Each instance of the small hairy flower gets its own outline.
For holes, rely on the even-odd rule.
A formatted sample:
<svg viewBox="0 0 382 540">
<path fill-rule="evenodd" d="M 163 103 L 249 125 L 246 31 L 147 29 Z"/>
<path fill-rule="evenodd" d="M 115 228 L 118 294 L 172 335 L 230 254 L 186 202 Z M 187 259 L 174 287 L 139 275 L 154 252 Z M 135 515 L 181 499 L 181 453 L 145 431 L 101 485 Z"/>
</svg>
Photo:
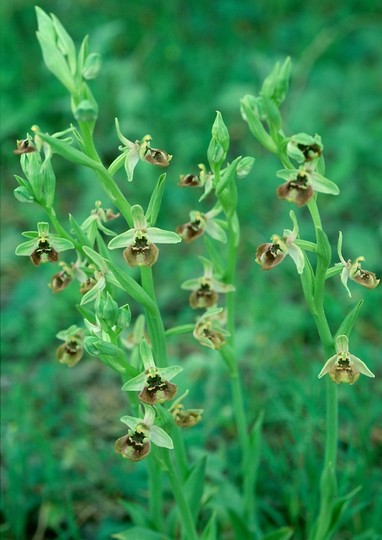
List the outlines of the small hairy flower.
<svg viewBox="0 0 382 540">
<path fill-rule="evenodd" d="M 23 140 L 18 140 L 17 143 L 16 149 L 13 150 L 13 153 L 17 155 L 25 154 L 30 153 L 37 151 L 37 149 L 33 144 L 30 139 L 27 138 Z"/>
<path fill-rule="evenodd" d="M 164 230 L 154 227 L 149 227 L 145 218 L 142 207 L 136 205 L 131 208 L 135 227 L 115 237 L 109 242 L 108 247 L 110 249 L 125 248 L 123 254 L 125 259 L 129 266 L 144 266 L 151 267 L 158 259 L 159 250 L 154 243 L 177 243 L 181 241 L 181 237 L 174 232 Z"/>
<path fill-rule="evenodd" d="M 198 320 L 195 326 L 193 333 L 194 338 L 202 345 L 209 348 L 217 350 L 221 349 L 226 343 L 226 337 L 230 334 L 223 328 L 221 318 L 222 308 L 213 308 L 206 311 Z"/>
<path fill-rule="evenodd" d="M 46 222 L 41 222 L 37 223 L 37 231 L 34 231 L 23 233 L 24 235 L 32 238 L 32 239 L 19 245 L 15 250 L 16 255 L 29 256 L 33 264 L 37 267 L 40 263 L 53 262 L 57 262 L 59 258 L 59 252 L 62 251 L 74 248 L 72 242 L 57 235 L 51 234 L 49 232 L 49 224 Z"/>
<path fill-rule="evenodd" d="M 343 269 L 341 273 L 341 282 L 348 292 L 350 297 L 352 296 L 347 284 L 349 278 L 361 285 L 369 289 L 373 289 L 377 287 L 380 282 L 375 273 L 365 270 L 361 268 L 361 263 L 365 260 L 364 257 L 358 257 L 353 263 L 350 259 L 346 261 L 342 254 L 342 241 L 343 239 L 342 234 L 340 231 L 337 249 L 340 261 L 343 266 Z"/>
<path fill-rule="evenodd" d="M 173 407 L 170 410 L 173 417 L 176 425 L 182 428 L 192 427 L 199 423 L 202 419 L 203 409 L 185 409 L 182 404 L 178 403 Z"/>
<path fill-rule="evenodd" d="M 84 351 L 84 331 L 76 326 L 74 325 L 66 330 L 59 332 L 56 337 L 63 340 L 65 342 L 57 348 L 56 353 L 57 360 L 61 363 L 71 367 L 75 366 L 82 358 Z"/>
<path fill-rule="evenodd" d="M 151 349 L 146 340 L 144 338 L 140 344 L 140 354 L 144 367 L 144 371 L 124 384 L 121 390 L 128 391 L 139 391 L 138 397 L 143 402 L 152 405 L 166 401 L 170 401 L 175 397 L 177 390 L 177 386 L 169 381 L 177 375 L 183 368 L 179 366 L 172 366 L 164 368 L 159 368 L 155 365 Z"/>
<path fill-rule="evenodd" d="M 202 213 L 198 211 L 194 211 L 190 212 L 190 221 L 180 225 L 176 228 L 176 232 L 180 235 L 183 240 L 188 243 L 195 240 L 206 232 L 211 237 L 223 243 L 226 243 L 226 234 L 220 222 L 218 222 L 215 218 L 221 211 L 221 207 L 216 207 L 206 213 Z"/>
<path fill-rule="evenodd" d="M 305 205 L 313 196 L 315 192 L 335 195 L 339 195 L 339 189 L 335 183 L 321 175 L 311 166 L 302 165 L 299 169 L 285 169 L 278 171 L 277 176 L 287 181 L 277 188 L 277 195 L 281 198 L 294 203 L 299 207 Z"/>
<path fill-rule="evenodd" d="M 115 452 L 120 454 L 124 458 L 135 462 L 144 459 L 150 452 L 152 442 L 158 446 L 173 449 L 173 444 L 172 439 L 163 429 L 158 426 L 154 425 L 155 415 L 155 410 L 148 405 L 144 405 L 144 419 L 127 416 L 123 416 L 120 420 L 130 428 L 127 434 L 119 438 L 115 443 Z"/>
<path fill-rule="evenodd" d="M 369 369 L 364 362 L 349 352 L 348 341 L 348 337 L 345 335 L 339 335 L 336 340 L 336 354 L 327 360 L 318 376 L 319 379 L 328 373 L 332 380 L 338 384 L 341 383 L 345 383 L 352 384 L 358 380 L 360 374 L 373 378 L 376 377 Z"/>
<path fill-rule="evenodd" d="M 285 229 L 283 232 L 283 237 L 276 235 L 272 235 L 272 242 L 270 243 L 261 244 L 256 251 L 256 262 L 261 265 L 263 270 L 269 270 L 281 263 L 287 254 L 292 258 L 296 265 L 298 273 L 302 274 L 305 264 L 304 254 L 301 249 L 295 242 L 298 235 L 298 226 L 296 218 L 293 212 L 289 212 L 294 225 L 293 230 Z"/>
</svg>

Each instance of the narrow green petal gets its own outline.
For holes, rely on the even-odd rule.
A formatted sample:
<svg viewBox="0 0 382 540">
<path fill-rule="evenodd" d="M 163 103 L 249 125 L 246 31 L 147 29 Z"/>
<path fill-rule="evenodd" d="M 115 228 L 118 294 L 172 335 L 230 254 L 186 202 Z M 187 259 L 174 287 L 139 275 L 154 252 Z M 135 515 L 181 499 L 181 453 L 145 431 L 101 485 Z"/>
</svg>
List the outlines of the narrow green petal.
<svg viewBox="0 0 382 540">
<path fill-rule="evenodd" d="M 37 247 L 37 243 L 36 239 L 35 239 L 19 244 L 15 250 L 15 254 L 21 256 L 27 256 L 31 255 L 36 248 Z"/>
<path fill-rule="evenodd" d="M 137 426 L 137 425 L 141 423 L 141 419 L 129 416 L 125 415 L 127 416 L 123 416 L 120 420 L 127 425 L 130 429 L 135 430 Z"/>
<path fill-rule="evenodd" d="M 66 250 L 70 249 L 74 249 L 74 245 L 73 244 L 70 240 L 52 235 L 49 238 L 51 246 L 58 252 L 66 251 Z"/>
<path fill-rule="evenodd" d="M 180 366 L 172 366 L 164 368 L 159 368 L 158 370 L 159 374 L 163 380 L 167 380 L 168 381 L 172 379 L 179 373 L 184 369 Z"/>
<path fill-rule="evenodd" d="M 147 377 L 145 372 L 142 372 L 137 376 L 133 378 L 127 382 L 122 386 L 122 390 L 125 391 L 140 391 L 142 390 L 144 386 L 146 381 L 146 377 Z"/>
<path fill-rule="evenodd" d="M 311 183 L 314 191 L 334 195 L 339 195 L 340 191 L 338 187 L 335 183 L 316 172 L 311 173 Z"/>
<path fill-rule="evenodd" d="M 141 344 L 140 342 L 139 350 L 142 362 L 146 370 L 152 368 L 150 367 L 155 367 L 155 365 L 151 348 L 145 339 L 142 339 Z"/>
<path fill-rule="evenodd" d="M 343 285 L 347 291 L 350 297 L 352 296 L 350 291 L 347 285 L 347 283 L 349 276 L 349 271 L 347 267 L 345 266 L 342 271 L 341 274 L 341 281 Z"/>
<path fill-rule="evenodd" d="M 322 378 L 325 374 L 327 374 L 335 363 L 337 359 L 337 355 L 335 355 L 333 356 L 327 360 L 323 367 L 318 376 L 318 378 Z"/>
<path fill-rule="evenodd" d="M 150 427 L 150 437 L 152 441 L 152 442 L 158 446 L 170 449 L 173 449 L 173 442 L 170 436 L 161 428 L 157 426 L 154 425 Z"/>
<path fill-rule="evenodd" d="M 296 264 L 297 270 L 300 275 L 301 273 L 302 275 L 305 264 L 305 260 L 303 252 L 298 246 L 292 243 L 288 245 L 288 253 Z"/>
<path fill-rule="evenodd" d="M 226 234 L 224 230 L 216 221 L 208 220 L 207 221 L 205 227 L 205 229 L 206 233 L 216 240 L 226 244 L 227 240 Z"/>
<path fill-rule="evenodd" d="M 108 248 L 111 250 L 113 249 L 124 248 L 133 243 L 135 238 L 136 233 L 135 229 L 131 229 L 121 234 L 114 237 L 108 244 Z"/>
<path fill-rule="evenodd" d="M 96 299 L 104 288 L 105 288 L 105 278 L 101 277 L 93 287 L 86 293 L 84 295 L 81 300 L 80 305 L 83 305 L 92 301 Z"/>
<path fill-rule="evenodd" d="M 135 229 L 140 230 L 146 229 L 147 225 L 147 224 L 143 209 L 140 205 L 135 205 L 131 207 L 131 211 Z"/>
<path fill-rule="evenodd" d="M 373 378 L 375 378 L 375 376 L 369 369 L 366 365 L 365 363 L 355 356 L 351 354 L 350 355 L 350 360 L 354 366 L 355 369 L 360 373 L 366 376 Z"/>
<path fill-rule="evenodd" d="M 147 231 L 148 236 L 151 242 L 156 243 L 172 244 L 181 242 L 181 237 L 176 233 L 171 231 L 163 230 L 159 228 L 153 227 L 149 227 Z"/>
</svg>

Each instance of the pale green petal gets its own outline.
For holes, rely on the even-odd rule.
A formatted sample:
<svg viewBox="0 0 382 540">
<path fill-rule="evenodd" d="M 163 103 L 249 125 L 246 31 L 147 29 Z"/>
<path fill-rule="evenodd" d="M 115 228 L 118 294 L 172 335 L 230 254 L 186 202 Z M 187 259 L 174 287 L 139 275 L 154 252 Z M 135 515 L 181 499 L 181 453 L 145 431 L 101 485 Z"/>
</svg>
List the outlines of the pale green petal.
<svg viewBox="0 0 382 540">
<path fill-rule="evenodd" d="M 123 416 L 120 420 L 124 423 L 131 429 L 135 431 L 136 427 L 141 423 L 142 423 L 141 419 L 129 416 L 125 415 L 127 416 Z"/>
<path fill-rule="evenodd" d="M 21 256 L 27 256 L 31 255 L 36 248 L 37 246 L 37 239 L 33 239 L 18 245 L 15 251 L 15 254 Z"/>
<path fill-rule="evenodd" d="M 349 297 L 351 297 L 351 293 L 347 285 L 347 283 L 349 276 L 349 270 L 346 265 L 342 270 L 341 275 L 341 281 L 343 285 L 347 291 L 349 295 Z"/>
<path fill-rule="evenodd" d="M 111 250 L 113 249 L 124 248 L 134 243 L 134 241 L 136 233 L 135 229 L 131 229 L 113 238 L 108 244 L 108 248 Z"/>
<path fill-rule="evenodd" d="M 301 273 L 302 275 L 305 264 L 305 260 L 303 252 L 296 244 L 292 243 L 288 245 L 288 253 L 296 264 L 297 270 L 300 275 Z"/>
<path fill-rule="evenodd" d="M 122 388 L 123 391 L 140 391 L 144 388 L 146 380 L 147 374 L 146 376 L 146 372 L 142 372 L 137 376 L 133 378 L 124 384 Z"/>
<path fill-rule="evenodd" d="M 48 237 L 49 235 L 49 223 L 47 222 L 38 222 L 37 224 L 38 236 L 41 237 Z"/>
<path fill-rule="evenodd" d="M 171 366 L 169 367 L 164 368 L 160 368 L 159 367 L 158 372 L 161 378 L 168 381 L 172 379 L 179 373 L 184 369 L 180 366 Z"/>
<path fill-rule="evenodd" d="M 145 404 L 144 407 L 144 412 L 145 410 L 143 422 L 146 425 L 151 427 L 153 425 L 155 418 L 155 410 L 154 408 L 150 406 Z"/>
<path fill-rule="evenodd" d="M 181 288 L 185 290 L 197 290 L 201 285 L 201 278 L 194 278 L 185 281 L 181 284 Z"/>
<path fill-rule="evenodd" d="M 147 234 L 151 242 L 155 243 L 172 244 L 181 242 L 181 237 L 176 233 L 171 231 L 163 230 L 159 228 L 153 227 L 147 228 Z"/>
<path fill-rule="evenodd" d="M 327 360 L 323 367 L 318 376 L 318 378 L 321 378 L 330 371 L 331 368 L 333 367 L 337 360 L 337 355 L 335 355 L 333 356 Z"/>
<path fill-rule="evenodd" d="M 153 425 L 150 428 L 150 437 L 152 442 L 158 446 L 170 449 L 173 449 L 173 442 L 170 436 L 161 428 L 157 426 Z"/>
<path fill-rule="evenodd" d="M 74 245 L 73 244 L 70 240 L 52 235 L 49 237 L 50 245 L 58 252 L 60 252 L 65 251 L 69 249 L 74 249 Z"/>
<path fill-rule="evenodd" d="M 128 181 L 130 182 L 133 180 L 133 176 L 135 168 L 139 160 L 139 155 L 138 150 L 135 145 L 131 148 L 125 153 L 125 157 L 124 166 L 127 176 Z"/>
<path fill-rule="evenodd" d="M 211 280 L 211 285 L 212 289 L 219 293 L 225 293 L 232 292 L 236 290 L 234 286 L 230 284 L 226 284 L 221 282 L 214 279 Z"/>
<path fill-rule="evenodd" d="M 369 369 L 366 365 L 365 363 L 355 356 L 351 354 L 350 355 L 350 361 L 358 372 L 366 376 L 373 378 L 375 378 L 375 376 Z"/>
<path fill-rule="evenodd" d="M 227 240 L 226 234 L 224 230 L 216 221 L 208 220 L 206 222 L 205 229 L 206 233 L 216 240 L 226 244 Z"/>
<path fill-rule="evenodd" d="M 338 187 L 335 183 L 316 172 L 311 173 L 311 184 L 314 191 L 333 195 L 337 195 L 341 192 Z"/>
</svg>

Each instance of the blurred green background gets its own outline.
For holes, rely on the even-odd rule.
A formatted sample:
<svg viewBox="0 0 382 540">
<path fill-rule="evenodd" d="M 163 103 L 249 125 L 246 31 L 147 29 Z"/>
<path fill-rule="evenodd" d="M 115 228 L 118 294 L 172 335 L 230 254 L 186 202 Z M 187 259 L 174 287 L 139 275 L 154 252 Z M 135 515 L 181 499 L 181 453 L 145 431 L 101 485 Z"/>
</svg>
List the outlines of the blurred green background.
<svg viewBox="0 0 382 540">
<path fill-rule="evenodd" d="M 206 151 L 216 110 L 220 110 L 231 134 L 230 160 L 241 154 L 257 157 L 253 173 L 239 184 L 242 241 L 239 254 L 238 341 L 250 419 L 265 409 L 263 453 L 258 488 L 263 530 L 285 525 L 295 526 L 295 539 L 305 540 L 307 526 L 314 517 L 322 453 L 325 406 L 324 384 L 316 376 L 324 360 L 313 324 L 303 304 L 298 280 L 290 260 L 270 273 L 263 273 L 254 262 L 256 246 L 289 226 L 289 206 L 274 196 L 280 164 L 254 141 L 239 114 L 239 99 L 247 93 L 256 93 L 275 62 L 291 55 L 293 63 L 291 89 L 282 109 L 287 135 L 301 131 L 323 136 L 328 176 L 342 188 L 340 197 L 321 196 L 322 217 L 333 247 L 342 229 L 345 258 L 366 257 L 365 267 L 382 276 L 382 189 L 382 8 L 379 0 L 303 2 L 299 0 L 133 1 L 62 0 L 38 2 L 45 11 L 53 11 L 78 44 L 89 33 L 91 50 L 103 56 L 102 74 L 91 85 L 101 110 L 95 136 L 99 151 L 107 163 L 114 159 L 118 146 L 113 117 L 118 116 L 124 134 L 133 141 L 150 132 L 154 146 L 175 154 L 168 171 L 167 190 L 158 225 L 171 229 L 188 220 L 188 212 L 196 207 L 200 193 L 176 187 L 180 173 L 197 172 L 197 163 L 206 162 Z M 54 271 L 50 264 L 35 269 L 26 258 L 15 258 L 14 251 L 23 230 L 31 230 L 45 216 L 36 206 L 17 203 L 12 194 L 21 167 L 11 151 L 34 123 L 52 133 L 66 128 L 72 120 L 66 92 L 44 66 L 35 34 L 34 2 L 24 0 L 4 0 L 0 6 L 3 59 L 1 64 L 2 306 L 2 538 L 12 540 L 53 538 L 103 540 L 127 526 L 133 511 L 119 500 L 146 502 L 145 464 L 129 465 L 113 452 L 113 441 L 124 433 L 118 418 L 129 411 L 117 377 L 94 359 L 85 358 L 73 371 L 55 363 L 56 332 L 80 320 L 74 306 L 79 300 L 74 286 L 54 296 L 46 285 Z M 358 485 L 362 486 L 335 539 L 377 540 L 380 536 L 382 414 L 381 319 L 382 286 L 372 292 L 352 284 L 352 300 L 337 279 L 330 283 L 327 307 L 334 331 L 350 308 L 362 297 L 366 301 L 352 341 L 352 352 L 364 360 L 376 375 L 376 380 L 362 379 L 353 387 L 340 387 L 340 430 L 339 489 L 342 494 Z M 190 390 L 190 406 L 205 408 L 204 423 L 185 434 L 193 459 L 208 452 L 208 486 L 217 490 L 208 505 L 221 516 L 221 539 L 232 539 L 224 524 L 228 508 L 235 503 L 235 486 L 224 483 L 228 467 L 234 477 L 237 462 L 227 373 L 215 353 L 199 348 L 189 336 L 171 341 L 170 356 L 185 367 L 179 385 Z M 178 288 L 183 280 L 200 275 L 202 244 L 163 247 L 154 272 L 166 326 L 194 321 L 186 292 Z M 63 217 L 69 212 L 84 220 L 99 197 L 108 206 L 92 175 L 56 158 L 54 164 L 58 181 L 57 207 Z M 129 190 L 132 202 L 146 203 L 159 171 L 142 163 Z M 313 236 L 306 208 L 298 211 L 301 235 L 308 240 Z"/>
</svg>

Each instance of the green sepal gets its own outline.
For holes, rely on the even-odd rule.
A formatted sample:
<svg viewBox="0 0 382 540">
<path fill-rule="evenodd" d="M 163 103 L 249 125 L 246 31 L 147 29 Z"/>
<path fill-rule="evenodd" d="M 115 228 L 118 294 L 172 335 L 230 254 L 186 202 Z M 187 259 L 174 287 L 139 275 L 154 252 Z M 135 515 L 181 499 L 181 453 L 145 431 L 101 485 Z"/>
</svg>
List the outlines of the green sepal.
<svg viewBox="0 0 382 540">
<path fill-rule="evenodd" d="M 95 102 L 88 99 L 84 99 L 79 102 L 77 106 L 75 106 L 73 112 L 75 119 L 79 122 L 96 122 L 98 115 L 98 107 Z"/>
<path fill-rule="evenodd" d="M 33 194 L 29 188 L 24 186 L 17 186 L 19 187 L 15 188 L 13 192 L 15 197 L 19 202 L 24 203 L 31 203 L 35 202 L 35 198 Z"/>
<path fill-rule="evenodd" d="M 46 207 L 50 209 L 52 208 L 54 201 L 56 185 L 56 179 L 52 165 L 50 159 L 46 159 L 42 164 L 40 171 L 43 178 L 42 187 L 44 194 L 43 199 L 44 197 Z"/>
<path fill-rule="evenodd" d="M 148 223 L 152 226 L 154 226 L 157 220 L 161 205 L 165 186 L 166 174 L 164 173 L 159 177 L 155 187 L 152 193 L 145 216 Z"/>
<path fill-rule="evenodd" d="M 316 171 L 311 172 L 311 183 L 314 191 L 326 194 L 337 195 L 340 193 L 339 187 L 332 181 L 323 176 Z"/>
<path fill-rule="evenodd" d="M 281 66 L 280 66 L 274 91 L 273 95 L 273 99 L 278 106 L 284 101 L 289 89 L 289 85 L 291 68 L 291 58 L 287 57 Z"/>
<path fill-rule="evenodd" d="M 236 172 L 237 177 L 241 179 L 242 178 L 246 177 L 251 171 L 253 167 L 255 160 L 255 158 L 249 156 L 245 156 L 240 160 L 237 167 Z"/>
<path fill-rule="evenodd" d="M 142 339 L 139 345 L 139 349 L 140 355 L 142 362 L 146 369 L 150 366 L 154 364 L 153 357 L 152 349 L 151 348 L 146 340 L 147 339 Z"/>
<path fill-rule="evenodd" d="M 100 71 L 101 67 L 102 60 L 101 59 L 101 55 L 97 53 L 90 53 L 86 58 L 83 66 L 81 70 L 82 76 L 87 80 L 95 79 L 98 75 Z"/>
<path fill-rule="evenodd" d="M 120 307 L 119 306 L 116 324 L 121 330 L 125 330 L 126 329 L 130 326 L 131 320 L 131 314 L 130 305 L 126 304 Z"/>
<path fill-rule="evenodd" d="M 94 285 L 93 287 L 82 296 L 80 303 L 80 305 L 84 305 L 93 301 L 97 299 L 105 288 L 106 284 L 106 279 L 102 276 Z"/>
<path fill-rule="evenodd" d="M 341 335 L 345 335 L 349 337 L 355 323 L 357 319 L 362 306 L 365 300 L 360 300 L 352 310 L 348 314 L 344 319 L 338 329 L 335 335 L 335 338 Z"/>
<path fill-rule="evenodd" d="M 74 43 L 72 39 L 57 17 L 52 13 L 51 16 L 56 34 L 57 40 L 57 47 L 67 58 L 68 63 L 70 70 L 71 75 L 74 76 L 76 72 L 76 51 Z"/>
<path fill-rule="evenodd" d="M 89 157 L 81 151 L 71 146 L 68 142 L 64 141 L 45 133 L 38 132 L 37 135 L 49 144 L 53 150 L 55 152 L 71 162 L 88 167 L 95 170 L 99 170 L 103 167 L 98 162 Z"/>
<path fill-rule="evenodd" d="M 136 234 L 136 230 L 134 229 L 129 229 L 129 230 L 116 236 L 109 241 L 108 245 L 108 249 L 112 250 L 115 249 L 121 248 L 125 248 L 129 245 L 134 243 L 134 241 Z"/>
<path fill-rule="evenodd" d="M 276 105 L 273 100 L 266 96 L 262 96 L 260 99 L 262 100 L 262 109 L 266 117 L 267 122 L 270 128 L 278 133 L 282 126 L 282 121 L 280 113 Z"/>
<path fill-rule="evenodd" d="M 97 307 L 96 313 L 99 319 L 105 322 L 109 328 L 113 327 L 116 323 L 118 315 L 118 305 L 116 301 L 112 298 L 109 292 L 106 292 L 106 298 L 100 296 L 100 301 Z"/>
<path fill-rule="evenodd" d="M 83 39 L 83 40 L 79 49 L 77 59 L 77 75 L 82 72 L 83 68 L 85 64 L 85 61 L 88 55 L 88 47 L 89 37 L 87 34 Z"/>
<path fill-rule="evenodd" d="M 70 249 L 74 249 L 74 244 L 69 240 L 65 238 L 62 238 L 56 235 L 51 235 L 49 236 L 50 244 L 57 250 L 55 251 L 60 252 L 65 251 Z"/>
<path fill-rule="evenodd" d="M 261 538 L 261 540 L 289 540 L 292 536 L 294 532 L 294 530 L 290 527 L 283 527 L 276 530 L 266 534 L 266 535 Z"/>
<path fill-rule="evenodd" d="M 247 94 L 241 101 L 241 113 L 243 118 L 248 124 L 249 128 L 251 132 L 258 141 L 268 150 L 273 153 L 277 153 L 278 150 L 276 145 L 270 135 L 266 131 L 259 117 L 257 110 L 254 110 L 253 107 L 255 98 Z"/>
<path fill-rule="evenodd" d="M 176 232 L 164 230 L 159 228 L 154 227 L 150 227 L 147 232 L 150 240 L 154 243 L 173 244 L 178 243 L 182 241 L 182 239 Z"/>
<path fill-rule="evenodd" d="M 227 128 L 223 120 L 221 113 L 217 110 L 216 117 L 214 123 L 212 127 L 212 136 L 222 147 L 225 153 L 228 151 L 229 145 L 229 133 Z"/>
</svg>

